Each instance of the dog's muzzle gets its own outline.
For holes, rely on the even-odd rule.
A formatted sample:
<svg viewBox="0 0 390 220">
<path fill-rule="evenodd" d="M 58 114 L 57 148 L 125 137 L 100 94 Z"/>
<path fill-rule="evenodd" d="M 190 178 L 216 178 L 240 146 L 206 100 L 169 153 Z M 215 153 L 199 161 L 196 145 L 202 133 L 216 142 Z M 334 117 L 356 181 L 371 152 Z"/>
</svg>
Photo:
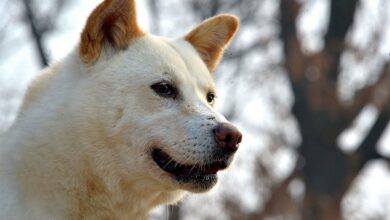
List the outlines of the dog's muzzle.
<svg viewBox="0 0 390 220">
<path fill-rule="evenodd" d="M 236 127 L 228 123 L 220 123 L 212 129 L 212 133 L 215 143 L 212 155 L 209 155 L 208 158 L 195 164 L 183 164 L 174 160 L 165 152 L 161 149 L 157 147 L 153 148 L 151 155 L 154 161 L 160 168 L 162 170 L 172 175 L 179 183 L 190 184 L 197 188 L 206 190 L 212 187 L 217 181 L 217 172 L 227 168 L 230 164 L 233 158 L 234 153 L 236 152 L 242 139 L 242 134 Z"/>
</svg>

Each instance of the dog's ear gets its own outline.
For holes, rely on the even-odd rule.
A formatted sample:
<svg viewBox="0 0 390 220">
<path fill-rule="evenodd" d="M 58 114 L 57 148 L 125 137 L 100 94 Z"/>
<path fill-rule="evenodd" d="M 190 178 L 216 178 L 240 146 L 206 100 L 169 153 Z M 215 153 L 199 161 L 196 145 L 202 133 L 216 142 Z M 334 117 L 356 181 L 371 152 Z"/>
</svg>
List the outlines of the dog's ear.
<svg viewBox="0 0 390 220">
<path fill-rule="evenodd" d="M 80 54 L 81 60 L 85 63 L 92 63 L 97 60 L 102 50 L 103 44 L 108 44 L 117 49 L 123 49 L 127 47 L 131 40 L 132 40 L 145 34 L 139 27 L 137 22 L 135 0 L 105 0 L 99 5 L 98 5 L 90 15 L 88 19 L 85 27 L 81 35 L 80 50 Z"/>
<path fill-rule="evenodd" d="M 228 46 L 238 29 L 239 21 L 237 17 L 232 15 L 223 14 L 211 18 L 204 21 L 188 34 L 186 35 L 185 40 L 191 43 L 200 55 L 202 59 L 206 64 L 210 72 L 213 72 L 219 64 L 225 48 Z"/>
</svg>

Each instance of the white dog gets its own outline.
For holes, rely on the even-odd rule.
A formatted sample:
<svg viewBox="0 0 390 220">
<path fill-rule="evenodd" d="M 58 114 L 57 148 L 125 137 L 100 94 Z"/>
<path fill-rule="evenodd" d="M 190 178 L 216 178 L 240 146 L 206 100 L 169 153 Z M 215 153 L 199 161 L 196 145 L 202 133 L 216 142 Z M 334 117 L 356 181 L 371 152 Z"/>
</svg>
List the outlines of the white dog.
<svg viewBox="0 0 390 220">
<path fill-rule="evenodd" d="M 230 15 L 219 15 L 203 22 L 183 38 L 172 40 L 147 34 L 137 24 L 134 0 L 105 0 L 92 12 L 82 33 L 79 46 L 62 61 L 41 72 L 28 89 L 22 108 L 14 125 L 4 136 L 1 142 L 0 167 L 0 219 L 12 220 L 27 219 L 45 220 L 94 219 L 145 219 L 152 208 L 160 204 L 177 202 L 186 191 L 195 192 L 205 192 L 214 186 L 217 180 L 216 173 L 229 165 L 241 139 L 241 133 L 213 109 L 216 93 L 211 73 L 217 66 L 225 49 L 238 29 L 238 19 Z"/>
</svg>

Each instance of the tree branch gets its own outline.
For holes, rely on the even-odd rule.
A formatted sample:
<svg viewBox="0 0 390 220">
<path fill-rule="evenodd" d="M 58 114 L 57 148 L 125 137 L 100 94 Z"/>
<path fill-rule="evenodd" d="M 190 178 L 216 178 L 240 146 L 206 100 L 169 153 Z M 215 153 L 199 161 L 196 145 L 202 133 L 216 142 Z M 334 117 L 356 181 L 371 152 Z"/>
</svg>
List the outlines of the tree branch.
<svg viewBox="0 0 390 220">
<path fill-rule="evenodd" d="M 377 118 L 372 128 L 361 144 L 356 152 L 356 153 L 361 159 L 361 161 L 358 167 L 359 168 L 361 169 L 367 162 L 373 159 L 378 159 L 383 158 L 378 152 L 376 147 L 379 140 L 387 126 L 390 121 L 390 112 L 388 111 L 382 111 Z"/>
<path fill-rule="evenodd" d="M 149 0 L 148 3 L 149 8 L 151 17 L 154 22 L 152 22 L 151 27 L 151 29 L 153 33 L 158 34 L 160 33 L 160 14 L 158 9 L 158 7 L 159 9 L 157 0 Z"/>
<path fill-rule="evenodd" d="M 387 62 L 383 67 L 380 74 L 379 78 L 376 82 L 361 89 L 356 92 L 353 99 L 352 103 L 347 105 L 343 105 L 341 111 L 342 109 L 342 116 L 350 121 L 357 117 L 357 116 L 364 107 L 370 103 L 375 105 L 379 110 L 379 111 L 384 110 L 389 111 L 390 107 L 390 87 L 389 89 L 390 81 L 390 62 Z"/>
<path fill-rule="evenodd" d="M 180 220 L 181 218 L 180 204 L 176 204 L 178 205 L 169 205 L 167 206 L 168 212 L 168 216 L 167 220 Z"/>
<path fill-rule="evenodd" d="M 332 0 L 330 4 L 330 19 L 327 32 L 325 35 L 325 44 L 324 51 L 327 53 L 332 64 L 330 65 L 329 74 L 330 79 L 336 81 L 338 77 L 339 71 L 340 57 L 345 48 L 345 39 L 347 33 L 354 21 L 354 16 L 358 0 Z"/>
<path fill-rule="evenodd" d="M 285 67 L 289 78 L 291 83 L 291 86 L 295 99 L 292 109 L 293 114 L 296 116 L 299 122 L 306 114 L 308 110 L 307 87 L 307 81 L 305 78 L 304 74 L 306 67 L 306 58 L 302 51 L 300 42 L 297 36 L 296 29 L 296 20 L 298 16 L 301 6 L 297 1 L 293 0 L 282 0 L 280 3 L 280 27 L 281 25 L 280 37 L 283 43 L 283 47 L 285 56 Z"/>
<path fill-rule="evenodd" d="M 289 185 L 294 179 L 299 177 L 299 174 L 295 168 L 292 173 L 280 183 L 275 185 L 270 189 L 271 193 L 270 198 L 266 202 L 263 209 L 259 212 L 255 212 L 250 214 L 248 219 L 265 219 L 274 215 L 279 215 L 287 213 L 291 215 L 297 214 L 299 205 L 297 205 L 293 198 L 289 195 L 288 188 Z"/>
<path fill-rule="evenodd" d="M 296 20 L 300 10 L 301 6 L 299 3 L 294 0 L 282 0 L 280 4 L 280 24 L 281 26 L 280 37 L 283 43 L 283 47 L 285 54 L 285 62 L 286 68 L 289 74 L 291 81 L 294 82 L 301 79 L 305 68 L 304 61 L 304 56 L 301 48 L 301 44 L 297 36 L 296 29 Z"/>
<path fill-rule="evenodd" d="M 42 66 L 47 66 L 48 64 L 48 60 L 46 55 L 44 51 L 42 40 L 42 36 L 40 32 L 39 32 L 35 22 L 35 18 L 31 8 L 30 2 L 27 0 L 23 0 L 23 3 L 25 7 L 27 19 L 29 23 L 35 44 L 38 50 L 40 59 Z"/>
</svg>

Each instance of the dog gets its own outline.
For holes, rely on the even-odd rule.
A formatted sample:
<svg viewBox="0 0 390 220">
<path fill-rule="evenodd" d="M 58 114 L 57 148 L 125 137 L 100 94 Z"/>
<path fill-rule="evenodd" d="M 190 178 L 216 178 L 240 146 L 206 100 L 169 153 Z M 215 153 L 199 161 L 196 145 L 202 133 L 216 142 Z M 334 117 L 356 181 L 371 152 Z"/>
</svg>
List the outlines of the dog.
<svg viewBox="0 0 390 220">
<path fill-rule="evenodd" d="M 137 24 L 135 0 L 104 0 L 90 15 L 82 32 L 79 45 L 60 62 L 56 63 L 45 69 L 35 78 L 27 90 L 21 109 L 14 124 L 1 140 L 0 164 L 0 219 L 37 219 L 41 220 L 50 219 L 145 219 L 155 206 L 177 202 L 188 192 L 200 193 L 210 190 L 217 182 L 217 173 L 230 165 L 242 139 L 240 131 L 214 110 L 216 91 L 212 76 L 220 61 L 224 51 L 238 30 L 239 22 L 235 16 L 226 14 L 219 15 L 206 20 L 180 39 L 171 39 L 155 36 L 144 32 Z"/>
</svg>

